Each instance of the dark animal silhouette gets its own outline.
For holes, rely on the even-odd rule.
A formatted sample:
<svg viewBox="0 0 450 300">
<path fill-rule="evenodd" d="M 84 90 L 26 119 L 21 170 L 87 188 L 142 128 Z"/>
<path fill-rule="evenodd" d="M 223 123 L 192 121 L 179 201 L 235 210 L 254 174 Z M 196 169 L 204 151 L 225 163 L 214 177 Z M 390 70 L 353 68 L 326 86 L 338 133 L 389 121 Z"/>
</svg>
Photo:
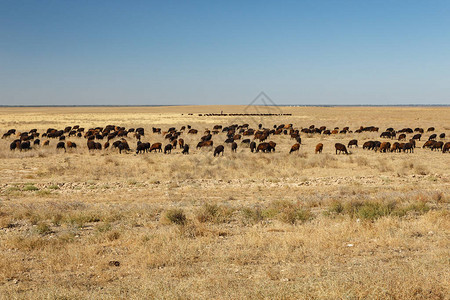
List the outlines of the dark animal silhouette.
<svg viewBox="0 0 450 300">
<path fill-rule="evenodd" d="M 401 145 L 397 142 L 396 142 L 392 144 L 390 151 L 393 152 L 400 152 L 401 148 L 398 146 Z"/>
<path fill-rule="evenodd" d="M 443 153 L 450 152 L 450 142 L 447 142 L 443 147 L 442 151 Z"/>
<path fill-rule="evenodd" d="M 216 155 L 219 156 L 221 152 L 223 157 L 224 153 L 224 146 L 222 145 L 220 145 L 216 147 L 214 151 L 214 158 Z"/>
<path fill-rule="evenodd" d="M 429 141 L 425 142 L 422 148 L 431 148 L 434 144 L 435 143 L 437 142 L 433 140 L 427 140 Z"/>
<path fill-rule="evenodd" d="M 390 142 L 384 142 L 380 144 L 379 150 L 380 152 L 385 153 L 389 151 L 390 151 L 391 147 L 391 146 Z"/>
<path fill-rule="evenodd" d="M 162 144 L 160 143 L 155 143 L 151 145 L 149 152 L 155 151 L 156 153 L 158 149 L 159 152 L 162 152 Z"/>
<path fill-rule="evenodd" d="M 292 152 L 299 151 L 300 147 L 300 145 L 301 144 L 298 143 L 294 144 L 291 148 L 289 153 L 291 154 Z"/>
<path fill-rule="evenodd" d="M 422 136 L 422 134 L 418 133 L 420 134 L 415 134 L 412 139 L 417 140 L 419 140 L 419 142 Z"/>
<path fill-rule="evenodd" d="M 150 148 L 150 143 L 140 143 L 139 145 L 138 143 L 136 150 L 136 154 L 148 152 L 148 151 Z"/>
<path fill-rule="evenodd" d="M 335 145 L 336 153 L 337 155 L 339 150 L 339 155 L 342 151 L 343 152 L 348 155 L 349 154 L 345 146 L 346 145 L 344 145 L 340 143 L 336 143 Z"/>
<path fill-rule="evenodd" d="M 350 147 L 352 146 L 358 147 L 358 141 L 356 139 L 352 139 L 354 140 L 349 141 L 348 146 L 348 148 L 352 148 Z"/>
<path fill-rule="evenodd" d="M 182 151 L 182 154 L 189 154 L 189 145 L 187 144 L 185 144 Z"/>
<path fill-rule="evenodd" d="M 64 149 L 64 151 L 66 151 L 65 142 L 58 142 L 56 148 L 57 149 Z"/>
<path fill-rule="evenodd" d="M 315 152 L 316 154 L 318 153 L 322 153 L 323 149 L 323 145 L 324 144 L 321 143 L 317 144 L 315 148 Z"/>
<path fill-rule="evenodd" d="M 202 141 L 197 144 L 197 149 L 204 147 L 212 147 L 213 145 L 213 141 L 211 140 L 207 141 Z"/>
<path fill-rule="evenodd" d="M 398 138 L 398 141 L 406 140 L 406 134 L 400 134 Z"/>
<path fill-rule="evenodd" d="M 166 154 L 171 153 L 171 152 L 173 148 L 172 144 L 167 144 L 164 148 L 164 154 Z"/>
<path fill-rule="evenodd" d="M 440 150 L 442 151 L 444 144 L 442 141 L 438 141 L 440 142 L 436 142 L 431 146 L 431 150 L 433 151 L 436 150 Z"/>
<path fill-rule="evenodd" d="M 276 143 L 272 141 L 269 141 L 268 143 L 270 147 L 270 151 L 276 152 L 275 151 Z"/>
<path fill-rule="evenodd" d="M 233 152 L 237 152 L 237 148 L 238 146 L 236 142 L 233 142 L 231 146 L 231 151 Z"/>
<path fill-rule="evenodd" d="M 408 152 L 412 153 L 414 152 L 414 148 L 412 144 L 410 143 L 405 143 L 402 148 L 403 152 Z"/>
</svg>

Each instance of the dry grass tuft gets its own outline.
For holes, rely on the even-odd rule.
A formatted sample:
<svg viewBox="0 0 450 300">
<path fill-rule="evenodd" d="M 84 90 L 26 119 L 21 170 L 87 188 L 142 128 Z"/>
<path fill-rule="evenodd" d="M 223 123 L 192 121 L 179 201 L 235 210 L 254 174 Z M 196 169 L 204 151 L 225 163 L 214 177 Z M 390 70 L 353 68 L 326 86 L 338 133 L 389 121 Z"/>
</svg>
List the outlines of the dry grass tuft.
<svg viewBox="0 0 450 300">
<path fill-rule="evenodd" d="M 163 224 L 168 224 L 185 225 L 187 222 L 187 218 L 185 214 L 182 209 L 170 209 L 165 212 L 162 219 Z"/>
</svg>

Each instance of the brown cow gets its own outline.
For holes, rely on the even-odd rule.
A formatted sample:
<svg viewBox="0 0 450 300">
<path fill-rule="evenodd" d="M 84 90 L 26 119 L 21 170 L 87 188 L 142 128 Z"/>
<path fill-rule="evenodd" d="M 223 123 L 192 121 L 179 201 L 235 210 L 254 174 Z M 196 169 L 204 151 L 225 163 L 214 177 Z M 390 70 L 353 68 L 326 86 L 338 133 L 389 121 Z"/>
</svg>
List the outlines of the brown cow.
<svg viewBox="0 0 450 300">
<path fill-rule="evenodd" d="M 381 144 L 379 148 L 380 152 L 385 153 L 391 149 L 391 145 L 390 142 L 385 142 L 381 143 Z"/>
<path fill-rule="evenodd" d="M 97 149 L 95 141 L 92 140 L 88 140 L 87 145 L 89 151 L 91 150 L 95 150 Z"/>
<path fill-rule="evenodd" d="M 57 149 L 64 149 L 64 151 L 66 151 L 65 142 L 58 142 L 56 148 Z"/>
<path fill-rule="evenodd" d="M 301 144 L 297 143 L 293 145 L 290 150 L 289 154 L 293 153 L 291 152 L 299 151 L 300 147 L 300 145 Z"/>
<path fill-rule="evenodd" d="M 161 151 L 162 153 L 162 144 L 160 143 L 155 143 L 151 145 L 149 152 L 155 151 L 156 153 L 158 149 L 160 153 Z"/>
<path fill-rule="evenodd" d="M 49 146 L 50 140 L 45 140 L 43 144 L 45 146 Z"/>
<path fill-rule="evenodd" d="M 253 140 L 250 144 L 250 149 L 252 153 L 256 150 L 257 147 L 255 142 Z"/>
<path fill-rule="evenodd" d="M 237 152 L 237 148 L 238 146 L 236 142 L 233 142 L 231 146 L 232 153 L 233 152 Z"/>
<path fill-rule="evenodd" d="M 219 156 L 221 152 L 223 157 L 224 153 L 224 146 L 222 145 L 220 145 L 216 147 L 214 151 L 214 158 L 216 155 Z"/>
<path fill-rule="evenodd" d="M 178 138 L 179 147 L 182 148 L 184 147 L 184 141 L 181 137 L 179 140 Z"/>
<path fill-rule="evenodd" d="M 272 141 L 269 141 L 268 143 L 270 146 L 270 151 L 276 152 L 275 151 L 276 143 Z"/>
<path fill-rule="evenodd" d="M 348 146 L 348 148 L 352 148 L 350 147 L 352 146 L 358 147 L 358 141 L 356 139 L 352 139 L 354 140 L 349 141 Z"/>
<path fill-rule="evenodd" d="M 187 154 L 185 155 L 189 154 L 189 145 L 187 144 L 186 143 L 183 147 L 182 154 Z"/>
<path fill-rule="evenodd" d="M 450 142 L 447 142 L 443 147 L 442 151 L 443 153 L 448 152 L 450 152 Z"/>
<path fill-rule="evenodd" d="M 410 143 L 405 143 L 402 148 L 403 152 L 408 152 L 412 153 L 414 152 L 414 148 L 412 144 Z"/>
<path fill-rule="evenodd" d="M 436 142 L 431 146 L 431 150 L 434 151 L 436 149 L 440 150 L 439 149 L 442 151 L 444 143 L 441 141 L 437 142 Z"/>
<path fill-rule="evenodd" d="M 168 154 L 170 154 L 173 147 L 172 144 L 167 144 L 164 149 L 164 154 L 170 153 Z"/>
<path fill-rule="evenodd" d="M 431 148 L 434 144 L 435 143 L 437 142 L 433 140 L 428 140 L 430 141 L 425 142 L 422 148 Z"/>
<path fill-rule="evenodd" d="M 393 152 L 398 152 L 396 151 L 400 152 L 400 150 L 401 150 L 399 146 L 400 144 L 397 142 L 393 143 L 393 144 L 390 151 Z"/>
<path fill-rule="evenodd" d="M 213 141 L 211 140 L 207 141 L 202 141 L 197 144 L 197 149 L 204 147 L 212 147 L 213 145 Z"/>
<path fill-rule="evenodd" d="M 320 153 L 322 153 L 323 149 L 323 145 L 322 143 L 318 143 L 316 146 L 315 150 L 315 154 Z"/>
<path fill-rule="evenodd" d="M 344 145 L 340 143 L 336 143 L 335 145 L 336 153 L 337 155 L 339 150 L 339 155 L 342 151 L 343 152 L 348 155 L 349 154 L 345 146 L 346 145 Z"/>
<path fill-rule="evenodd" d="M 268 152 L 270 153 L 272 150 L 272 148 L 269 143 L 265 142 L 264 142 L 262 143 L 261 143 L 257 146 L 256 151 L 257 152 L 261 151 L 265 153 Z"/>
</svg>

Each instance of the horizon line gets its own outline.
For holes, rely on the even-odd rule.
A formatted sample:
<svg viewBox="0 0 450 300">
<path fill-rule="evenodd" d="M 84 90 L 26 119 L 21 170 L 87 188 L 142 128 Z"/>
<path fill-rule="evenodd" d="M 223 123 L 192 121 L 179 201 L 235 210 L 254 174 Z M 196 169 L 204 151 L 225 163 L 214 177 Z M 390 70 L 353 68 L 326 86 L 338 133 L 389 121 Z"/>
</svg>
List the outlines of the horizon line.
<svg viewBox="0 0 450 300">
<path fill-rule="evenodd" d="M 7 107 L 71 107 L 163 107 L 186 106 L 261 106 L 278 107 L 276 106 L 285 107 L 449 107 L 450 104 L 379 104 L 381 105 L 375 104 L 313 104 L 288 104 L 266 105 L 227 104 L 158 104 L 152 105 L 144 104 L 116 105 L 92 105 L 88 104 L 84 105 L 52 105 L 45 104 L 41 105 L 0 105 L 0 108 Z"/>
</svg>

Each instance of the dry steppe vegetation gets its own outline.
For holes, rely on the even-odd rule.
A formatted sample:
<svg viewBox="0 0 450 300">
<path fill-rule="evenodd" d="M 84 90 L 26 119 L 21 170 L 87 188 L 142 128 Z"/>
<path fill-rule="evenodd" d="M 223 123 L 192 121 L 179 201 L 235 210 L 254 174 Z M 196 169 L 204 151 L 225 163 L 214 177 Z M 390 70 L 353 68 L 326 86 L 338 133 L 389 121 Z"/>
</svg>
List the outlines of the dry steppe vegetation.
<svg viewBox="0 0 450 300">
<path fill-rule="evenodd" d="M 113 149 L 88 153 L 85 138 L 69 138 L 80 146 L 65 152 L 56 150 L 56 139 L 48 146 L 22 152 L 9 150 L 10 139 L 0 141 L 0 297 L 6 299 L 40 298 L 57 299 L 99 298 L 104 299 L 243 299 L 448 299 L 450 276 L 450 220 L 449 216 L 450 154 L 418 148 L 412 153 L 380 153 L 352 147 L 350 155 L 334 155 L 334 143 L 358 139 L 360 145 L 366 140 L 379 139 L 379 133 L 340 134 L 327 137 L 303 134 L 299 153 L 287 154 L 294 141 L 283 135 L 268 138 L 278 143 L 276 153 L 253 153 L 240 145 L 236 154 L 225 146 L 225 155 L 214 158 L 211 149 L 196 150 L 195 146 L 204 130 L 217 124 L 248 123 L 254 128 L 260 123 L 267 127 L 284 123 L 299 128 L 311 125 L 354 129 L 373 125 L 381 128 L 436 127 L 436 132 L 450 134 L 450 109 L 446 107 L 282 107 L 282 111 L 293 116 L 251 117 L 204 117 L 197 114 L 255 110 L 264 112 L 267 108 L 232 106 L 200 106 L 196 107 L 46 108 L 0 108 L 0 134 L 13 127 L 19 130 L 61 128 L 78 124 L 87 128 L 112 124 L 128 127 L 143 127 L 147 130 L 143 141 L 166 143 L 161 135 L 150 133 L 153 126 L 165 129 L 189 124 L 200 131 L 198 136 L 182 136 L 191 147 L 191 154 L 184 156 L 177 147 L 172 153 L 120 154 Z M 324 153 L 315 155 L 313 148 L 320 142 L 324 144 Z M 224 133 L 212 137 L 216 146 L 225 140 Z M 129 136 L 129 145 L 136 149 L 136 140 Z"/>
</svg>

